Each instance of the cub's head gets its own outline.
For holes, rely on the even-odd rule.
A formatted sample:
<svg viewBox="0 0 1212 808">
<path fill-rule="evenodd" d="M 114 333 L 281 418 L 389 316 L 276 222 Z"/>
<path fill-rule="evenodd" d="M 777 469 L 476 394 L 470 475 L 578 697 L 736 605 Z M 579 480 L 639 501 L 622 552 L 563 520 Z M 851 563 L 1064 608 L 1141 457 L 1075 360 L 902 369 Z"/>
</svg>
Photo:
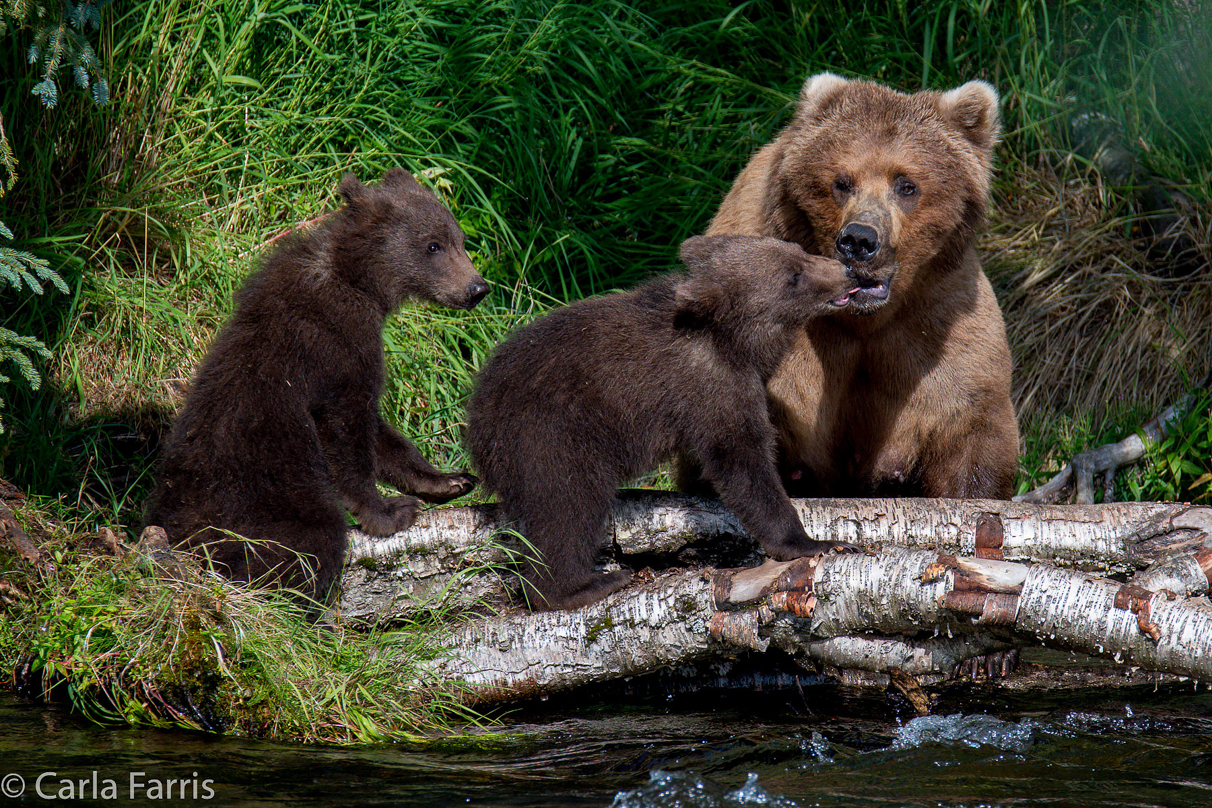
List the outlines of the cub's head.
<svg viewBox="0 0 1212 808">
<path fill-rule="evenodd" d="M 696 322 L 727 333 L 739 341 L 755 345 L 781 341 L 790 332 L 813 318 L 845 308 L 855 292 L 855 284 L 847 275 L 846 267 L 837 261 L 807 254 L 799 245 L 767 237 L 729 236 L 697 236 L 684 241 L 680 248 L 680 256 L 689 273 L 678 284 L 675 291 L 677 316 L 684 322 Z"/>
<path fill-rule="evenodd" d="M 339 275 L 349 283 L 373 295 L 391 310 L 410 298 L 434 302 L 452 308 L 471 309 L 490 291 L 487 283 L 474 268 L 464 248 L 464 234 L 448 209 L 409 173 L 395 167 L 387 171 L 378 186 L 365 186 L 352 174 L 345 175 L 337 190 L 348 204 L 334 230 L 334 261 Z"/>
<path fill-rule="evenodd" d="M 828 72 L 810 77 L 801 90 L 796 115 L 779 140 L 771 177 L 776 204 L 772 208 L 772 230 L 782 237 L 799 242 L 816 254 L 834 257 L 846 264 L 857 288 L 850 311 L 869 315 L 911 293 L 917 283 L 930 283 L 929 272 L 945 272 L 963 262 L 985 213 L 991 173 L 991 153 L 999 135 L 998 96 L 989 84 L 976 80 L 946 92 L 924 91 L 909 96 L 872 82 L 846 80 Z"/>
</svg>

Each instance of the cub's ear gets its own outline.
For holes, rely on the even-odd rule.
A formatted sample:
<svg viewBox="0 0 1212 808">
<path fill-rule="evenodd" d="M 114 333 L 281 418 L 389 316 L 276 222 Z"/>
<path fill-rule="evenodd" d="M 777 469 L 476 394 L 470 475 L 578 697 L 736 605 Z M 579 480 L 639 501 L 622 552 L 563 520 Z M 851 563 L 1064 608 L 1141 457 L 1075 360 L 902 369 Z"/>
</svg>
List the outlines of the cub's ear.
<svg viewBox="0 0 1212 808">
<path fill-rule="evenodd" d="M 798 118 L 804 121 L 810 121 L 818 117 L 830 107 L 838 98 L 843 88 L 850 82 L 834 73 L 824 72 L 808 77 L 800 92 L 797 113 Z"/>
<path fill-rule="evenodd" d="M 718 239 L 704 236 L 694 236 L 683 241 L 679 248 L 679 257 L 682 263 L 688 267 L 700 266 L 709 264 L 712 256 L 715 251 L 715 246 Z"/>
<path fill-rule="evenodd" d="M 718 318 L 729 310 L 731 304 L 725 289 L 718 281 L 700 276 L 692 275 L 680 281 L 675 288 L 675 325 L 680 327 L 703 324 Z"/>
<path fill-rule="evenodd" d="M 969 141 L 979 148 L 988 151 L 996 144 L 1000 133 L 1000 127 L 998 106 L 999 100 L 996 90 L 987 82 L 975 80 L 940 95 L 939 106 L 941 115 L 960 130 Z"/>
<path fill-rule="evenodd" d="M 338 193 L 342 196 L 346 203 L 352 207 L 356 207 L 365 201 L 369 195 L 369 189 L 359 181 L 355 175 L 351 173 L 346 173 L 338 187 Z"/>
<path fill-rule="evenodd" d="M 381 183 L 382 187 L 408 192 L 418 192 L 422 190 L 421 186 L 412 174 L 401 168 L 396 167 L 390 169 L 385 173 Z"/>
</svg>

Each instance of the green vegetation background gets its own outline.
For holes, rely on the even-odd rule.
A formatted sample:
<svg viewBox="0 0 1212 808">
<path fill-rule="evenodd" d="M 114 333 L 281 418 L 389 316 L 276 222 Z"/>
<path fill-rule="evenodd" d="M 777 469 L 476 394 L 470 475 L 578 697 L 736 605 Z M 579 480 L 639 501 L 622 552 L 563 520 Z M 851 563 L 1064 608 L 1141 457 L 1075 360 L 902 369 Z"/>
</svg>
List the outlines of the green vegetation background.
<svg viewBox="0 0 1212 808">
<path fill-rule="evenodd" d="M 1114 340 L 1128 322 L 1152 317 L 1169 338 L 1146 342 L 1142 355 L 1162 378 L 1204 373 L 1209 346 L 1169 315 L 1190 301 L 1207 305 L 1207 279 L 1145 278 L 1164 292 L 1146 307 L 1132 285 L 1150 271 L 1130 201 L 1072 156 L 1068 123 L 1077 110 L 1109 114 L 1152 170 L 1178 181 L 1203 210 L 1212 178 L 1212 19 L 1196 0 L 833 2 L 608 2 L 188 0 L 120 2 L 105 6 L 95 43 L 111 102 L 102 108 L 64 72 L 52 111 L 36 95 L 46 64 L 28 65 L 29 29 L 0 29 L 0 116 L 21 177 L 0 196 L 0 218 L 17 237 L 12 246 L 45 260 L 69 288 L 37 295 L 0 284 L 0 329 L 46 343 L 37 391 L 20 372 L 1 388 L 0 475 L 32 496 L 19 515 L 55 561 L 34 606 L 0 590 L 0 664 L 21 660 L 26 680 L 65 689 L 78 710 L 98 718 L 337 741 L 400 737 L 457 715 L 457 704 L 415 683 L 396 660 L 418 661 L 435 652 L 422 632 L 355 640 L 344 630 L 318 637 L 292 617 L 290 604 L 264 602 L 196 575 L 171 592 L 146 571 L 87 549 L 88 533 L 104 525 L 136 527 L 160 436 L 181 400 L 183 385 L 231 308 L 231 296 L 273 240 L 335 207 L 334 187 L 346 170 L 373 181 L 389 166 L 404 166 L 423 178 L 453 209 L 494 292 L 472 313 L 408 307 L 386 329 L 390 381 L 382 408 L 442 466 L 465 466 L 461 410 L 476 370 L 502 336 L 555 304 L 616 288 L 674 266 L 678 242 L 703 229 L 736 172 L 786 121 L 804 77 L 821 70 L 875 79 L 907 91 L 985 78 L 1000 90 L 1005 133 L 986 250 L 989 271 L 1011 317 L 1061 334 L 1052 350 L 1062 365 L 1081 365 L 1088 346 L 1062 332 L 1085 311 L 1077 286 L 1128 300 L 1094 325 Z M 1125 435 L 1165 403 L 1172 389 L 1141 397 L 1093 369 L 1078 403 L 1019 410 L 1026 437 L 1021 487 L 1033 484 L 1073 451 Z M 1119 484 L 1121 497 L 1186 498 L 1208 495 L 1212 425 L 1205 399 L 1182 433 Z M 1050 275 L 1047 300 L 1022 296 L 1035 263 Z M 0 549 L 0 585 L 28 586 L 11 557 Z M 1022 361 L 1018 373 L 1049 389 L 1046 372 Z"/>
<path fill-rule="evenodd" d="M 1005 139 L 998 151 L 1002 195 L 1022 192 L 1017 178 L 1039 166 L 1070 163 L 1067 122 L 1075 107 L 1112 114 L 1166 176 L 1189 178 L 1205 203 L 1212 167 L 1212 92 L 1193 93 L 1189 75 L 1209 65 L 1207 53 L 1192 48 L 1184 4 L 1168 2 L 898 2 L 592 3 L 435 0 L 428 2 L 169 1 L 116 3 L 106 8 L 98 43 L 113 100 L 97 109 L 88 93 L 64 86 L 57 109 L 45 111 L 31 91 L 41 75 L 25 63 L 28 32 L 9 28 L 0 44 L 5 80 L 0 106 L 23 178 L 0 202 L 0 218 L 17 234 L 18 246 L 48 260 L 72 286 L 70 295 L 0 293 L 0 326 L 42 339 L 53 352 L 40 392 L 10 384 L 0 444 L 0 475 L 37 495 L 62 498 L 106 518 L 135 523 L 160 433 L 180 399 L 180 388 L 229 310 L 231 295 L 273 238 L 335 206 L 334 187 L 345 170 L 369 180 L 398 164 L 422 176 L 454 208 L 494 294 L 472 314 L 408 309 L 387 330 L 390 377 L 384 408 L 442 464 L 462 467 L 461 408 L 475 370 L 507 331 L 553 304 L 622 286 L 674 265 L 678 242 L 703 228 L 742 162 L 784 124 L 804 77 L 824 68 L 912 90 L 986 78 L 1002 92 Z M 1131 430 L 1134 411 L 1112 423 L 1079 424 L 1078 432 Z"/>
</svg>

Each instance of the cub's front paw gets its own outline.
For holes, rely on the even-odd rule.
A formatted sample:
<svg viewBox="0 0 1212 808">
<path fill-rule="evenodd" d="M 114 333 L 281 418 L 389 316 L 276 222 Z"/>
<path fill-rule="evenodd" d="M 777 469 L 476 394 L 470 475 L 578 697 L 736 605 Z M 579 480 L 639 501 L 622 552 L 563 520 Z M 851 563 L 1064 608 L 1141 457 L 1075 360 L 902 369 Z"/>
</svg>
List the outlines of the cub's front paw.
<svg viewBox="0 0 1212 808">
<path fill-rule="evenodd" d="M 428 502 L 436 504 L 441 504 L 469 493 L 478 485 L 478 478 L 468 473 L 461 473 L 440 474 L 427 479 L 422 489 L 414 492 Z"/>
<path fill-rule="evenodd" d="M 408 528 L 413 524 L 422 504 L 421 500 L 410 496 L 395 496 L 382 499 L 380 502 L 365 506 L 353 511 L 362 531 L 373 536 L 389 536 Z"/>
</svg>

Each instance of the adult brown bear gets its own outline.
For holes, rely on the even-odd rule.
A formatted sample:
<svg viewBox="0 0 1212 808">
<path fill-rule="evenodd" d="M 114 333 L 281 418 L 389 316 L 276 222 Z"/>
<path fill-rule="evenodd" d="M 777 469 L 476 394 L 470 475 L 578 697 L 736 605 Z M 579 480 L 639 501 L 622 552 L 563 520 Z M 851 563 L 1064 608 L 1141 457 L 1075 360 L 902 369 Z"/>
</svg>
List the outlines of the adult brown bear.
<svg viewBox="0 0 1212 808">
<path fill-rule="evenodd" d="M 795 117 L 773 142 L 758 151 L 738 176 L 707 230 L 707 235 L 767 235 L 799 243 L 809 252 L 845 262 L 859 291 L 846 309 L 809 321 L 768 386 L 772 419 L 780 435 L 780 470 L 791 495 L 848 496 L 1010 497 L 1017 460 L 1018 433 L 1010 396 L 1011 362 L 1000 309 L 974 250 L 975 237 L 985 215 L 991 175 L 991 152 L 999 133 L 996 91 L 983 81 L 973 81 L 947 92 L 900 93 L 880 85 L 824 73 L 810 77 L 802 88 Z M 688 487 L 696 486 L 696 468 L 683 462 L 680 479 Z"/>
<path fill-rule="evenodd" d="M 236 309 L 205 357 L 165 446 L 155 489 L 146 508 L 145 524 L 161 526 L 175 545 L 207 553 L 222 574 L 242 582 L 263 578 L 297 589 L 315 601 L 324 601 L 341 570 L 346 549 L 347 508 L 369 534 L 385 536 L 410 526 L 423 501 L 443 502 L 471 491 L 477 481 L 469 474 L 439 472 L 378 413 L 384 375 L 382 331 L 387 315 L 410 297 L 470 310 L 490 290 L 464 250 L 464 234 L 447 208 L 407 172 L 391 168 L 378 186 L 369 187 L 347 174 L 338 189 L 347 204 L 312 233 L 294 238 L 271 254 L 238 294 Z M 375 481 L 386 481 L 408 495 L 382 497 Z"/>
</svg>

